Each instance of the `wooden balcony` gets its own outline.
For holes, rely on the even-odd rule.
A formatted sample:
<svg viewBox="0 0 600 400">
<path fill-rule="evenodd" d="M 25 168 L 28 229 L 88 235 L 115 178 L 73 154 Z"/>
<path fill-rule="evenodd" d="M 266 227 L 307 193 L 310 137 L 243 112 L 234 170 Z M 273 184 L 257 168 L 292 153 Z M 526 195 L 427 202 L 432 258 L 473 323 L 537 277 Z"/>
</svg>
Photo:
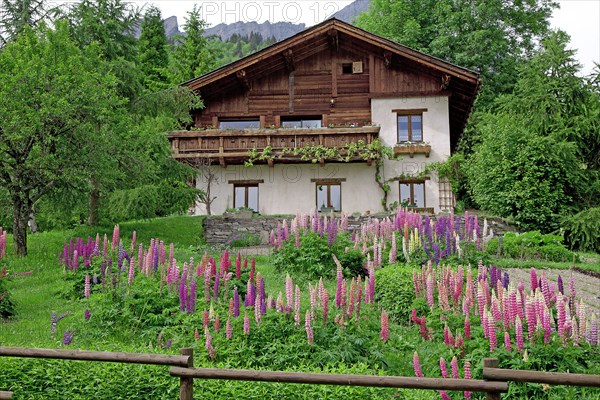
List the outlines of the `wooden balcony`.
<svg viewBox="0 0 600 400">
<path fill-rule="evenodd" d="M 174 157 L 183 162 L 191 162 L 195 160 L 207 160 L 225 166 L 229 164 L 242 164 L 249 159 L 249 150 L 256 149 L 259 153 L 270 145 L 273 157 L 268 163 L 305 163 L 310 162 L 288 153 L 284 153 L 283 149 L 302 148 L 308 146 L 319 146 L 343 148 L 348 144 L 360 141 L 369 144 L 378 137 L 380 127 L 361 127 L 326 128 L 312 129 L 291 129 L 287 128 L 269 129 L 235 130 L 222 130 L 214 129 L 187 131 L 173 131 L 168 136 Z M 349 161 L 358 162 L 366 162 L 359 157 L 354 157 Z M 335 160 L 319 160 L 323 162 Z"/>
</svg>

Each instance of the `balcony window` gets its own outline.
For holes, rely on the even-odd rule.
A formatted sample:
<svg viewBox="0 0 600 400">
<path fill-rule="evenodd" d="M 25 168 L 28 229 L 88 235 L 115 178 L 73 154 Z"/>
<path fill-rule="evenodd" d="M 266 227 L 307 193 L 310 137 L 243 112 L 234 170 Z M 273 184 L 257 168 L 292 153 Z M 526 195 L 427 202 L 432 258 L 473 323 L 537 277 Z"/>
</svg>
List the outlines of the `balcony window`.
<svg viewBox="0 0 600 400">
<path fill-rule="evenodd" d="M 321 117 L 308 116 L 306 117 L 281 117 L 281 127 L 286 128 L 294 128 L 298 129 L 303 128 L 322 128 L 322 122 Z"/>
<path fill-rule="evenodd" d="M 400 204 L 404 206 L 408 206 L 420 208 L 426 208 L 425 193 L 425 181 L 400 181 Z"/>
<path fill-rule="evenodd" d="M 393 110 L 397 115 L 397 137 L 398 143 L 409 142 L 423 142 L 423 112 L 427 111 L 427 109 L 418 109 L 414 110 Z"/>
<path fill-rule="evenodd" d="M 258 183 L 254 184 L 234 184 L 234 208 L 247 208 L 251 209 L 255 212 L 258 212 Z"/>
<path fill-rule="evenodd" d="M 219 129 L 233 129 L 237 130 L 250 129 L 256 129 L 260 128 L 260 121 L 257 117 L 256 119 L 228 119 L 219 121 Z"/>
</svg>

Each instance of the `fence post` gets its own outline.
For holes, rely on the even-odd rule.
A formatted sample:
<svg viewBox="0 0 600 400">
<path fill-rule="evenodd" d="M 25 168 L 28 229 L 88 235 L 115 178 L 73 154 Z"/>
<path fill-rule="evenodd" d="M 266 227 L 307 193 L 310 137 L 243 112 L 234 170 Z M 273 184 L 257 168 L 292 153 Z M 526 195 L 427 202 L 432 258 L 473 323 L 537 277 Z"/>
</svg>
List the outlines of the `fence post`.
<svg viewBox="0 0 600 400">
<path fill-rule="evenodd" d="M 483 363 L 483 368 L 499 368 L 499 363 L 498 359 L 494 358 L 484 358 Z M 501 398 L 500 392 L 487 392 L 486 395 L 486 400 L 500 400 Z"/>
<path fill-rule="evenodd" d="M 185 377 L 180 377 L 180 400 L 193 400 L 193 378 Z M 190 356 L 189 359 L 188 368 L 193 367 L 193 348 L 181 348 L 180 351 L 181 355 Z"/>
</svg>

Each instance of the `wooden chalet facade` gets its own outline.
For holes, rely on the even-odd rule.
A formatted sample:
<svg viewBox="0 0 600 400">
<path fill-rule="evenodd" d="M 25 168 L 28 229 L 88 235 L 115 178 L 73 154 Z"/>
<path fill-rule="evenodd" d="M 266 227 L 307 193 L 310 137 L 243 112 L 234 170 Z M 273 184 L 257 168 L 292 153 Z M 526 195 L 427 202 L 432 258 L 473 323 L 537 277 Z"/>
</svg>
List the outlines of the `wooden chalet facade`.
<svg viewBox="0 0 600 400">
<path fill-rule="evenodd" d="M 462 133 L 479 86 L 477 74 L 375 35 L 335 19 L 330 19 L 247 57 L 184 83 L 202 97 L 205 108 L 194 112 L 192 130 L 170 132 L 169 137 L 174 157 L 180 161 L 208 165 L 216 179 L 211 182 L 212 212 L 217 215 L 229 208 L 248 207 L 264 214 L 294 213 L 326 208 L 346 212 L 382 211 L 381 199 L 383 194 L 375 179 L 375 166 L 357 156 L 343 163 L 323 156 L 317 164 L 293 154 L 288 150 L 310 146 L 343 148 L 347 143 L 362 141 L 367 144 L 377 139 L 403 157 L 400 161 L 385 160 L 382 170 L 384 179 L 391 179 L 388 203 L 409 199 L 414 206 L 437 213 L 454 207 L 450 184 L 438 181 L 436 176 L 419 176 L 426 164 L 447 159 Z M 266 148 L 271 157 L 255 161 L 253 166 L 245 167 L 250 151 L 261 153 Z M 208 181 L 200 175 L 196 186 L 205 190 Z M 205 214 L 204 205 L 198 204 L 196 213 Z"/>
</svg>

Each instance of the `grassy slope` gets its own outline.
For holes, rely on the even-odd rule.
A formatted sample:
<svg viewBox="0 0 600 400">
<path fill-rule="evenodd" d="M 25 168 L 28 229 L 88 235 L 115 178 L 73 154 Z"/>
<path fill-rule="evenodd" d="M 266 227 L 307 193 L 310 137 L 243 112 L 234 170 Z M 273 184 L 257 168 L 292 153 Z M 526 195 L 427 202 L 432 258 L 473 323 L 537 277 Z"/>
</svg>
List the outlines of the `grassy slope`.
<svg viewBox="0 0 600 400">
<path fill-rule="evenodd" d="M 0 266 L 6 266 L 10 274 L 31 271 L 31 275 L 13 277 L 8 283 L 8 287 L 17 306 L 18 317 L 13 321 L 0 324 L 0 345 L 55 347 L 58 341 L 50 336 L 50 315 L 53 310 L 59 314 L 69 313 L 82 314 L 85 306 L 79 301 L 68 301 L 58 295 L 64 285 L 62 269 L 58 264 L 58 255 L 64 243 L 72 237 L 83 237 L 108 234 L 109 239 L 112 234 L 112 227 L 89 227 L 84 226 L 69 230 L 44 232 L 29 236 L 28 256 L 18 259 L 12 256 L 12 239 L 9 235 L 7 246 L 8 256 L 0 262 Z M 196 253 L 196 248 L 201 242 L 201 217 L 176 216 L 156 219 L 128 222 L 120 224 L 121 237 L 125 243 L 129 243 L 133 230 L 136 230 L 137 242 L 147 245 L 152 237 L 159 238 L 167 243 L 173 242 L 176 247 L 176 257 L 187 259 Z"/>
</svg>

